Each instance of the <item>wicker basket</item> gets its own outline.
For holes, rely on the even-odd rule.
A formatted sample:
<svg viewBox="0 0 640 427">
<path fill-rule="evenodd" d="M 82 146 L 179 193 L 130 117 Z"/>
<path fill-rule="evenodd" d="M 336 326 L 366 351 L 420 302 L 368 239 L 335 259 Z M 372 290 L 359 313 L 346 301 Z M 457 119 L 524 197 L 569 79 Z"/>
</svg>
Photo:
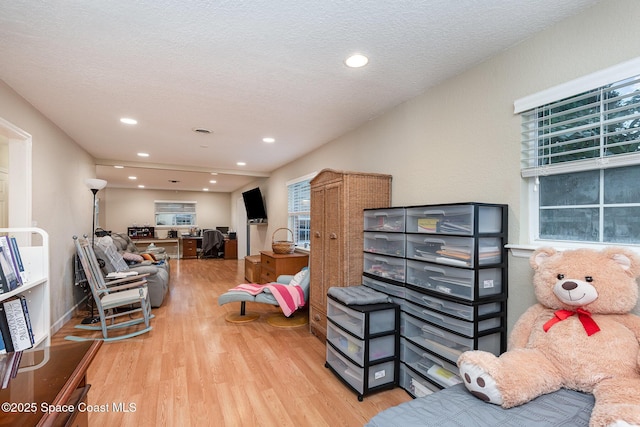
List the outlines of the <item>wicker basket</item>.
<svg viewBox="0 0 640 427">
<path fill-rule="evenodd" d="M 289 254 L 294 252 L 295 248 L 295 243 L 292 241 L 278 241 L 274 240 L 276 232 L 283 230 L 287 230 L 291 235 L 293 241 L 293 233 L 291 229 L 285 228 L 279 228 L 275 230 L 272 236 L 272 249 L 274 253 L 279 254 Z"/>
</svg>

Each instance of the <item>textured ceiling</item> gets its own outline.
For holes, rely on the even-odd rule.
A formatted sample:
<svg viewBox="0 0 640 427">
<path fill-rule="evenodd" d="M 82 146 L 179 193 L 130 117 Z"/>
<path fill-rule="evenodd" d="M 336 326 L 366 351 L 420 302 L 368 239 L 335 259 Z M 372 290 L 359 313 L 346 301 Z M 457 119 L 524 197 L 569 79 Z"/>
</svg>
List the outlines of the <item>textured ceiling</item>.
<svg viewBox="0 0 640 427">
<path fill-rule="evenodd" d="M 309 152 L 454 75 L 515 44 L 550 25 L 592 6 L 598 0 L 419 0 L 377 1 L 353 0 L 293 1 L 289 0 L 229 1 L 126 0 L 80 1 L 11 0 L 0 4 L 0 77 L 98 160 L 98 175 L 108 180 L 111 187 L 128 187 L 143 183 L 148 188 L 231 191 Z M 370 56 L 369 66 L 349 70 L 342 61 L 354 51 Z M 138 119 L 137 126 L 123 125 L 117 120 L 124 116 Z M 114 164 L 136 165 L 139 169 L 113 169 Z M 192 128 L 207 128 L 214 132 L 208 135 L 193 132 Z M 216 184 L 208 184 L 212 171 L 220 172 Z M 272 145 L 260 141 L 267 135 L 277 139 Z M 151 154 L 143 160 L 135 156 L 140 150 Z M 134 183 L 126 178 L 132 173 L 139 177 Z"/>
</svg>

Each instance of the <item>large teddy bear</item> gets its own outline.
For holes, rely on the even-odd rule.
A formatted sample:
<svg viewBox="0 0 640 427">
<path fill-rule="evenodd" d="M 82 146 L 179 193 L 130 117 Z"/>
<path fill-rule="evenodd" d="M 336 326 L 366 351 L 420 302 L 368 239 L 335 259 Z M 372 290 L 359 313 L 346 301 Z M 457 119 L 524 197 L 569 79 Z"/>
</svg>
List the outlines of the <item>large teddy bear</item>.
<svg viewBox="0 0 640 427">
<path fill-rule="evenodd" d="M 486 401 L 507 408 L 519 405 L 563 387 L 594 394 L 595 402 L 590 421 L 590 426 L 629 425 L 640 425 L 640 317 L 630 313 L 638 301 L 638 286 L 636 279 L 640 274 L 640 259 L 630 250 L 612 247 L 601 251 L 582 249 L 560 252 L 550 248 L 543 248 L 533 253 L 529 262 L 535 271 L 533 282 L 538 303 L 528 309 L 515 324 L 510 336 L 508 351 L 497 357 L 485 351 L 467 351 L 460 356 L 458 364 L 465 386 L 476 396 Z"/>
</svg>

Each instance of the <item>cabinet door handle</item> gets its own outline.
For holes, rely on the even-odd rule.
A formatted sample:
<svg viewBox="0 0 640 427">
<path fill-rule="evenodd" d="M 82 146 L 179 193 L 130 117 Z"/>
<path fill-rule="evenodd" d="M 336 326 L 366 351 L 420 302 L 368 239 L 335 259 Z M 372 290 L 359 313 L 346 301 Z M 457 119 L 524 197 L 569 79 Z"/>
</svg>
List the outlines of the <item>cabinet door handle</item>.
<svg viewBox="0 0 640 427">
<path fill-rule="evenodd" d="M 330 239 L 337 239 L 337 234 L 335 233 L 330 233 L 330 236 L 329 234 Z"/>
<path fill-rule="evenodd" d="M 313 317 L 315 321 L 319 321 L 321 320 L 321 316 L 317 314 L 316 313 Z"/>
</svg>

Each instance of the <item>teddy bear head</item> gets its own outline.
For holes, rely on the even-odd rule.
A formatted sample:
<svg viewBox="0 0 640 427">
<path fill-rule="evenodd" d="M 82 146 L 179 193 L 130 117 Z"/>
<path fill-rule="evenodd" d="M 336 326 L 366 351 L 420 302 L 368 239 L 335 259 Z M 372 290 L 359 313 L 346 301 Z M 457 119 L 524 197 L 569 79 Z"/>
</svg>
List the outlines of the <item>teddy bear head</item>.
<svg viewBox="0 0 640 427">
<path fill-rule="evenodd" d="M 622 314 L 631 311 L 638 301 L 638 284 L 635 279 L 640 276 L 640 257 L 630 250 L 623 248 L 611 247 L 600 251 L 589 249 L 582 249 L 563 251 L 557 251 L 551 248 L 542 248 L 535 251 L 530 258 L 530 264 L 534 271 L 533 285 L 538 302 L 549 308 L 571 310 L 582 308 L 594 314 Z"/>
</svg>

